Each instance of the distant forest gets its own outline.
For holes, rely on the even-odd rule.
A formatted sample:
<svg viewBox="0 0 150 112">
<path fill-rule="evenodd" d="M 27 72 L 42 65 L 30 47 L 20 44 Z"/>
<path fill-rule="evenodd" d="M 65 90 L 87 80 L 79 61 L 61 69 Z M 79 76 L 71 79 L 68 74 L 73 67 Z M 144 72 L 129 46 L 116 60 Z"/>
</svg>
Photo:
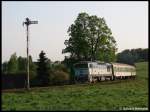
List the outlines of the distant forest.
<svg viewBox="0 0 150 112">
<path fill-rule="evenodd" d="M 130 49 L 132 50 L 127 49 L 123 51 L 122 52 L 117 54 L 117 62 L 122 63 L 124 63 L 134 65 L 134 63 L 138 62 L 147 61 L 148 61 L 148 48 L 142 49 L 143 48 L 140 48 L 136 49 Z"/>
</svg>

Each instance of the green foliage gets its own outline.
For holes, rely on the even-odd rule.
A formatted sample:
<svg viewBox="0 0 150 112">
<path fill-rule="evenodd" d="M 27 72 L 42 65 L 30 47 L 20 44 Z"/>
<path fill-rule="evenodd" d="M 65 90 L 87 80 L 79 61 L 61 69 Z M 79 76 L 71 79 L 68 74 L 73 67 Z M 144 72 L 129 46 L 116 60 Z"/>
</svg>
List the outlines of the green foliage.
<svg viewBox="0 0 150 112">
<path fill-rule="evenodd" d="M 2 65 L 2 71 L 3 73 L 7 73 L 8 71 L 8 62 L 6 60 Z"/>
<path fill-rule="evenodd" d="M 30 71 L 33 77 L 35 77 L 37 74 L 37 65 L 33 63 L 32 58 L 33 57 L 29 56 L 29 63 Z"/>
<path fill-rule="evenodd" d="M 27 66 L 26 68 L 27 64 L 27 59 L 20 56 L 18 58 L 18 67 L 19 71 L 26 71 L 26 70 Z"/>
<path fill-rule="evenodd" d="M 147 61 L 142 63 L 137 63 L 135 64 L 137 68 L 137 75 L 135 79 L 133 80 L 124 80 L 118 81 L 102 82 L 94 84 L 83 84 L 60 86 L 55 86 L 44 88 L 34 88 L 27 92 L 28 91 L 22 91 L 20 90 L 13 93 L 2 93 L 2 110 L 49 110 L 53 111 L 60 110 L 69 111 L 73 110 L 82 111 L 87 111 L 87 110 L 91 111 L 95 110 L 96 111 L 107 111 L 111 110 L 116 111 L 123 111 L 123 108 L 127 107 L 128 108 L 147 108 L 148 110 L 148 95 L 149 97 L 148 88 L 148 65 Z"/>
<path fill-rule="evenodd" d="M 50 80 L 51 78 L 50 84 L 57 84 L 55 85 L 63 84 L 67 84 L 69 80 L 69 74 L 61 70 L 56 70 L 52 72 L 51 76 Z"/>
<path fill-rule="evenodd" d="M 58 64 L 56 65 L 52 65 L 54 66 L 50 69 L 53 69 L 53 71 L 58 71 L 56 70 L 62 71 L 68 73 L 69 71 L 67 67 L 63 64 Z"/>
<path fill-rule="evenodd" d="M 74 82 L 75 72 L 73 68 L 73 64 L 78 63 L 76 62 L 80 61 L 73 58 L 69 58 L 65 56 L 65 58 L 63 62 L 62 62 L 69 70 L 68 69 L 70 76 L 70 82 L 71 84 L 76 82 Z"/>
<path fill-rule="evenodd" d="M 101 60 L 103 61 L 107 59 L 107 61 L 114 61 L 115 57 L 116 47 L 116 42 L 114 38 L 110 29 L 107 25 L 104 19 L 105 18 L 100 18 L 94 15 L 95 16 L 90 16 L 86 13 L 79 13 L 78 17 L 77 18 L 74 23 L 69 27 L 68 32 L 70 37 L 69 40 L 65 40 L 64 45 L 65 43 L 66 47 L 67 48 L 63 49 L 62 53 L 70 53 L 70 58 L 73 59 L 71 58 L 78 60 Z M 106 53 L 108 55 L 105 57 Z M 107 53 L 104 52 L 108 51 L 107 52 Z"/>
<path fill-rule="evenodd" d="M 2 65 L 2 72 L 5 73 L 13 73 L 11 74 L 19 73 L 23 73 L 27 71 L 26 67 L 27 69 L 27 58 L 26 58 L 19 56 L 18 59 L 16 53 L 15 53 L 11 55 L 11 57 L 8 62 L 4 62 Z M 36 64 L 33 63 L 32 58 L 33 57 L 29 56 L 29 64 L 30 72 L 32 72 L 32 74 L 36 75 L 36 66 L 37 68 Z"/>
<path fill-rule="evenodd" d="M 70 77 L 69 74 L 69 70 L 65 65 L 58 61 L 54 62 L 54 64 L 52 64 L 51 60 L 45 57 L 45 53 L 42 51 L 39 56 L 40 56 L 40 60 L 39 58 L 38 62 L 33 63 L 32 58 L 33 57 L 29 56 L 29 60 L 30 76 L 31 87 L 36 86 L 46 86 L 50 84 L 67 84 Z M 16 61 L 11 61 L 12 60 L 16 59 L 17 63 L 17 70 L 12 72 L 13 71 L 9 71 L 10 69 L 8 71 L 8 62 L 4 62 L 2 65 L 2 70 L 5 75 L 9 74 L 14 75 L 26 74 L 27 58 L 21 57 L 20 55 L 17 59 L 16 53 L 14 54 L 13 54 L 10 61 L 11 63 L 13 66 L 13 62 L 15 62 Z M 16 80 L 12 79 L 12 84 L 11 82 L 12 88 L 15 88 L 15 86 L 13 86 Z M 26 79 L 27 78 L 23 79 L 26 80 Z M 9 80 L 8 78 L 7 80 Z"/>
<path fill-rule="evenodd" d="M 37 78 L 41 84 L 43 86 L 47 86 L 48 85 L 50 80 L 49 77 L 49 69 L 50 71 L 49 64 L 49 60 L 48 59 L 45 55 L 44 51 L 40 51 L 42 52 L 39 54 L 38 64 L 36 65 L 38 65 L 37 70 Z"/>
<path fill-rule="evenodd" d="M 103 50 L 99 50 L 101 51 L 97 53 L 98 55 L 97 56 L 98 60 L 103 60 L 105 62 L 109 62 L 116 61 L 116 58 L 115 51 L 112 50 L 111 52 L 107 50 L 101 49 Z"/>
<path fill-rule="evenodd" d="M 134 49 L 128 50 L 130 49 L 125 50 L 120 53 L 117 54 L 117 62 L 125 63 L 130 64 L 132 64 L 136 62 L 147 61 L 148 61 L 148 48 L 146 49 L 137 48 L 139 49 Z"/>
<path fill-rule="evenodd" d="M 52 84 L 57 84 L 55 85 L 60 84 L 67 84 L 69 80 L 69 69 L 63 64 L 55 64 L 55 62 L 52 66 L 51 70 L 50 71 L 50 81 L 51 79 L 50 84 L 54 85 Z"/>
<path fill-rule="evenodd" d="M 16 53 L 15 53 L 13 54 L 12 54 L 8 63 L 8 72 L 13 73 L 17 72 L 18 70 L 18 63 Z"/>
<path fill-rule="evenodd" d="M 27 76 L 27 68 L 26 70 L 27 64 L 27 58 L 26 58 L 19 56 L 18 59 L 15 52 L 11 57 L 9 61 L 8 62 L 4 62 L 2 66 L 3 76 L 4 74 L 6 78 L 7 74 L 9 77 L 7 79 L 8 81 L 10 80 L 12 81 L 8 83 L 11 83 L 8 85 L 7 83 L 9 82 L 4 82 L 3 85 L 5 86 L 6 84 L 6 88 L 8 87 L 9 89 L 11 85 L 11 88 L 15 88 L 18 86 L 14 83 L 17 83 L 19 86 L 22 82 L 18 82 L 18 80 L 15 80 L 16 75 L 20 75 L 18 77 L 20 77 L 23 75 L 21 74 L 26 74 Z M 30 77 L 30 82 L 34 85 L 33 83 L 36 77 L 37 73 L 36 68 L 37 68 L 36 64 L 33 63 L 32 58 L 33 57 L 29 56 L 29 63 L 30 73 L 29 71 Z M 24 83 L 24 81 L 28 80 L 25 78 L 23 79 L 19 79 L 22 80 Z M 10 78 L 12 77 L 9 75 L 13 75 L 14 77 L 14 78 Z M 24 86 L 23 84 L 22 89 Z"/>
</svg>

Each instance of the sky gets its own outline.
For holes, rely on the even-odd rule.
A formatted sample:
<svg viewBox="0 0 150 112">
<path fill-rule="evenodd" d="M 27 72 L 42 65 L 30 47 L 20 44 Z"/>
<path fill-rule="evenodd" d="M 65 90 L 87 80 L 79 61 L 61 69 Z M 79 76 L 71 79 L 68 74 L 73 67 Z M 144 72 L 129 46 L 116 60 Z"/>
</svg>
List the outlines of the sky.
<svg viewBox="0 0 150 112">
<path fill-rule="evenodd" d="M 47 57 L 53 61 L 58 61 L 56 60 L 62 61 L 67 54 L 62 54 L 62 49 L 65 49 L 64 41 L 70 38 L 68 37 L 67 31 L 70 25 L 73 24 L 79 13 L 84 12 L 88 13 L 90 16 L 95 15 L 99 17 L 104 17 L 108 26 L 111 30 L 114 37 L 117 42 L 117 46 L 118 50 L 117 53 L 127 49 L 144 48 L 148 48 L 148 2 L 137 1 L 129 2 L 131 1 L 122 2 L 124 1 L 118 2 L 90 1 L 86 2 L 76 1 L 68 1 L 59 2 L 61 1 L 53 2 L 55 1 L 37 2 L 23 1 L 17 2 L 7 1 L 3 1 L 2 4 L 2 62 L 9 60 L 11 55 L 16 52 L 17 56 L 26 57 L 26 27 L 22 25 L 26 17 L 29 17 L 29 19 L 38 21 L 38 24 L 30 25 L 29 34 L 29 53 L 32 57 L 34 62 L 39 58 L 39 54 L 43 49 Z"/>
</svg>

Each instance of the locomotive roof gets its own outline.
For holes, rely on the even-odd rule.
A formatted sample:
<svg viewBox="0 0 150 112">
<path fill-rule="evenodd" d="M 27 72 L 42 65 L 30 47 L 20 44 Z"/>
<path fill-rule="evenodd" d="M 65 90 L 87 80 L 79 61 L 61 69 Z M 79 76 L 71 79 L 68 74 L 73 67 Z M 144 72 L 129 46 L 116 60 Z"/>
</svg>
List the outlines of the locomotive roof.
<svg viewBox="0 0 150 112">
<path fill-rule="evenodd" d="M 105 64 L 111 64 L 109 63 L 108 63 L 100 61 L 81 61 L 77 63 L 74 64 L 76 65 L 77 64 L 81 64 L 92 63 Z"/>
<path fill-rule="evenodd" d="M 80 61 L 77 63 L 95 63 L 93 62 L 100 63 L 106 63 L 102 61 Z"/>
<path fill-rule="evenodd" d="M 123 66 L 134 67 L 136 66 L 132 65 L 121 63 L 116 63 L 114 62 L 108 63 L 100 61 L 81 61 L 79 62 L 74 64 L 74 65 L 79 64 L 93 63 L 104 64 L 109 64 L 107 65 L 111 64 L 114 65 Z"/>
</svg>

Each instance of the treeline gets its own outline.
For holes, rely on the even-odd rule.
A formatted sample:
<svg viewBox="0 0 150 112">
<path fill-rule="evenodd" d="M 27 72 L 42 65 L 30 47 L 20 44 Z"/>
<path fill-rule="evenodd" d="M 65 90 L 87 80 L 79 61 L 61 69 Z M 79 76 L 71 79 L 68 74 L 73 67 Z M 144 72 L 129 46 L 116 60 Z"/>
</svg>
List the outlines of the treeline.
<svg viewBox="0 0 150 112">
<path fill-rule="evenodd" d="M 30 55 L 29 58 L 30 78 L 30 85 L 31 87 L 36 86 L 44 86 L 55 85 L 59 85 L 68 84 L 70 79 L 70 74 L 69 70 L 64 64 L 59 61 L 52 62 L 51 60 L 47 58 L 45 53 L 43 52 L 45 51 L 41 51 L 40 55 L 39 53 L 39 58 L 36 63 L 32 61 L 32 57 Z M 12 54 L 8 62 L 4 62 L 2 65 L 2 89 L 15 88 L 20 88 L 26 87 L 27 83 L 27 68 L 26 70 L 27 64 L 27 58 L 26 58 L 19 56 L 18 58 L 15 52 L 14 54 Z"/>
<path fill-rule="evenodd" d="M 52 62 L 51 60 L 46 57 L 44 51 L 40 51 L 42 52 L 39 54 L 39 58 L 36 63 L 32 61 L 32 57 L 30 55 L 29 57 L 30 77 L 30 85 L 31 87 L 36 86 L 43 86 L 56 85 L 60 85 L 74 83 L 74 75 L 73 64 L 79 61 L 65 57 L 64 61 L 61 62 L 59 61 Z M 26 87 L 27 81 L 27 74 L 26 70 L 27 64 L 27 58 L 19 56 L 18 58 L 15 52 L 14 54 L 12 54 L 8 62 L 4 62 L 2 65 L 2 89 L 9 88 L 17 88 Z M 116 62 L 129 64 L 134 65 L 134 63 L 144 61 L 148 61 L 148 48 L 144 49 L 140 48 L 136 49 L 130 49 L 132 50 L 127 49 L 116 55 L 117 59 Z M 102 60 L 100 61 L 105 61 L 103 60 Z"/>
<path fill-rule="evenodd" d="M 11 74 L 16 73 L 21 73 L 26 72 L 27 58 L 19 56 L 18 58 L 15 52 L 14 54 L 12 54 L 9 60 L 4 62 L 2 65 L 2 72 L 6 74 L 7 73 Z M 31 73 L 36 74 L 36 67 L 37 67 L 35 63 L 34 65 L 34 61 L 33 63 L 32 58 L 33 57 L 29 56 L 29 62 L 30 72 L 33 72 Z"/>
<path fill-rule="evenodd" d="M 142 49 L 143 48 L 140 48 L 136 49 L 130 49 L 132 50 L 127 49 L 123 51 L 122 52 L 117 54 L 117 62 L 129 64 L 133 65 L 133 64 L 137 62 L 148 61 L 148 48 Z"/>
</svg>

